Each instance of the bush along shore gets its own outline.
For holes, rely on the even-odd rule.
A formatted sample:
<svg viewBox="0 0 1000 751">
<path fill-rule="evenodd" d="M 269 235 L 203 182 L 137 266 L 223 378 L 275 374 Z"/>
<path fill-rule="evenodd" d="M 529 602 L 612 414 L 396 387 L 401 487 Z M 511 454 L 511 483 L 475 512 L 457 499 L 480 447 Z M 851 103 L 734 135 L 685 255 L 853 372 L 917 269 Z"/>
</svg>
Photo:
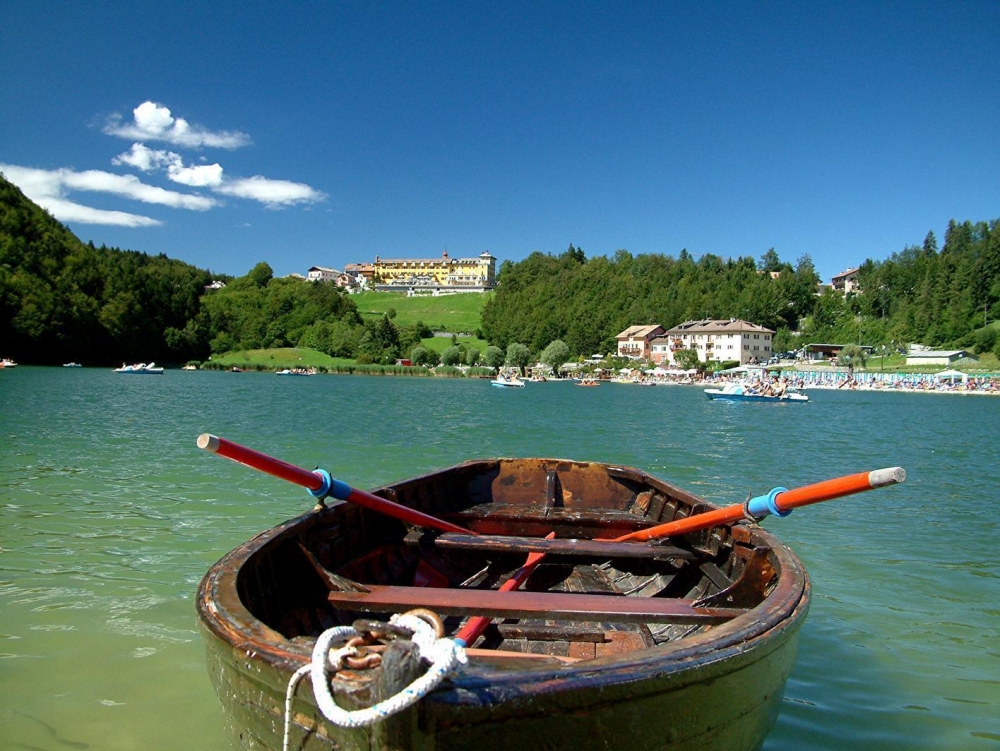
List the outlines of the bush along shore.
<svg viewBox="0 0 1000 751">
<path fill-rule="evenodd" d="M 278 364 L 251 359 L 242 360 L 237 357 L 229 357 L 222 360 L 210 360 L 203 363 L 192 362 L 188 364 L 204 370 L 243 372 L 281 372 L 290 368 L 308 370 L 315 374 L 394 376 L 412 377 L 491 378 L 495 375 L 494 369 L 482 367 L 472 367 L 464 368 L 449 366 L 439 366 L 432 368 L 414 365 L 387 365 L 341 362 L 329 364 L 297 365 Z"/>
</svg>

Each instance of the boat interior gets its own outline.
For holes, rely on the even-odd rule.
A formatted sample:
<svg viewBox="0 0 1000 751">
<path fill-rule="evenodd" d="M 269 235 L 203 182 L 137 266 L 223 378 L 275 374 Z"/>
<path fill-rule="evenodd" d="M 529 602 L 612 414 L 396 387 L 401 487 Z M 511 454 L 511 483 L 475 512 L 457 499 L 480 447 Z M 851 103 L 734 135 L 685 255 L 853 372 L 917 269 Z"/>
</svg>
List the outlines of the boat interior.
<svg viewBox="0 0 1000 751">
<path fill-rule="evenodd" d="M 469 647 L 476 660 L 541 658 L 564 662 L 591 660 L 654 647 L 714 628 L 762 604 L 782 573 L 773 538 L 756 525 L 734 525 L 646 543 L 614 542 L 615 537 L 714 508 L 684 490 L 633 469 L 592 463 L 539 459 L 502 459 L 471 462 L 373 491 L 377 495 L 467 528 L 468 534 L 415 529 L 385 515 L 339 501 L 292 521 L 251 543 L 238 571 L 237 590 L 242 605 L 269 630 L 292 642 L 311 641 L 327 628 L 363 619 L 386 620 L 393 614 L 425 607 L 440 616 L 446 634 L 455 635 L 470 617 L 485 616 L 491 622 Z M 536 554 L 545 555 L 522 584 L 511 592 L 498 589 Z"/>
</svg>

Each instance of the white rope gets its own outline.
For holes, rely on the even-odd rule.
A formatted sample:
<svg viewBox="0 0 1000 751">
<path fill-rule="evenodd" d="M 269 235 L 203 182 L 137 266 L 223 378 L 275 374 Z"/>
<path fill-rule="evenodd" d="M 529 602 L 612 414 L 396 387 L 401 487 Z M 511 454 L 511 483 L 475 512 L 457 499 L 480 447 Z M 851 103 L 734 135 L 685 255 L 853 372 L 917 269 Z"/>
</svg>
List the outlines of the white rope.
<svg viewBox="0 0 1000 751">
<path fill-rule="evenodd" d="M 398 693 L 371 707 L 350 711 L 342 709 L 335 702 L 330 689 L 329 673 L 340 669 L 345 658 L 356 653 L 356 648 L 344 646 L 334 649 L 334 642 L 349 640 L 359 634 L 352 626 L 336 627 L 323 632 L 317 640 L 313 651 L 311 663 L 297 670 L 290 679 L 286 693 L 284 747 L 287 751 L 290 726 L 292 697 L 300 678 L 309 672 L 317 705 L 328 720 L 341 727 L 350 728 L 364 727 L 391 716 L 407 708 L 436 688 L 446 676 L 460 665 L 468 664 L 464 648 L 450 638 L 438 638 L 432 625 L 415 614 L 392 615 L 389 622 L 413 632 L 412 641 L 418 647 L 421 658 L 431 663 L 427 671 Z"/>
<path fill-rule="evenodd" d="M 295 690 L 302 677 L 311 671 L 311 665 L 308 664 L 301 667 L 293 673 L 286 688 L 285 707 L 284 729 L 283 738 L 283 751 L 288 751 L 289 747 L 292 703 Z"/>
</svg>

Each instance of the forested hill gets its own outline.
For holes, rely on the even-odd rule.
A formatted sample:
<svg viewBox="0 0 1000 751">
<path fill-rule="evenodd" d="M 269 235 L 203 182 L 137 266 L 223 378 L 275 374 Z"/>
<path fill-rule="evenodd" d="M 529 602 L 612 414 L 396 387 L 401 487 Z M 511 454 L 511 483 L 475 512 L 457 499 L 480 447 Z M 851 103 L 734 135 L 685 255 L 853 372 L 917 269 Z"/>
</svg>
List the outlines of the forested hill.
<svg viewBox="0 0 1000 751">
<path fill-rule="evenodd" d="M 1000 351 L 997 326 L 983 324 L 1000 317 L 1000 222 L 949 223 L 942 249 L 931 232 L 920 246 L 907 247 L 884 261 L 865 261 L 859 273 L 861 294 L 815 293 L 819 279 L 808 255 L 788 264 L 772 248 L 761 259 L 681 256 L 615 254 L 590 258 L 573 246 L 559 256 L 535 252 L 522 261 L 502 263 L 497 291 L 483 309 L 481 331 L 488 342 L 505 350 L 512 342 L 526 345 L 536 356 L 556 339 L 567 343 L 571 357 L 614 351 L 616 334 L 632 325 L 656 323 L 668 328 L 689 319 L 741 318 L 775 329 L 777 351 L 817 341 L 879 345 L 910 343 Z M 271 347 L 304 346 L 366 362 L 388 363 L 410 354 L 428 332 L 423 324 L 397 326 L 389 319 L 362 321 L 353 300 L 330 284 L 306 284 L 294 279 L 274 278 L 267 263 L 259 263 L 244 277 L 229 280 L 225 289 L 205 294 L 211 273 L 165 256 L 86 245 L 0 175 L 0 355 L 28 363 L 53 364 L 70 361 L 101 365 L 131 361 L 175 363 L 208 358 L 209 353 Z"/>
<path fill-rule="evenodd" d="M 214 276 L 227 282 L 226 288 L 206 293 L 212 273 L 164 256 L 86 245 L 0 175 L 0 356 L 37 364 L 55 364 L 73 361 L 93 365 L 117 364 L 124 361 L 174 363 L 205 359 L 214 351 L 305 345 L 333 354 L 392 362 L 403 348 L 420 339 L 416 331 L 402 332 L 387 320 L 364 325 L 353 302 L 331 284 L 305 284 L 296 279 L 274 278 L 267 263 L 256 264 L 246 276 L 234 279 Z"/>
<path fill-rule="evenodd" d="M 519 263 L 505 262 L 500 268 L 498 290 L 482 314 L 482 331 L 491 344 L 525 343 L 536 352 L 558 338 L 576 355 L 614 351 L 616 334 L 633 325 L 656 324 L 669 328 L 686 320 L 741 318 L 777 330 L 775 349 L 785 350 L 811 342 L 827 342 L 898 345 L 912 342 L 988 350 L 999 347 L 996 327 L 984 328 L 984 320 L 1000 319 L 1000 222 L 951 223 L 948 227 L 943 248 L 939 249 L 934 234 L 929 232 L 922 246 L 908 247 L 884 261 L 865 260 L 859 271 L 861 294 L 815 293 L 819 279 L 809 256 L 800 257 L 793 266 L 770 249 L 758 262 L 748 256 L 729 260 L 708 254 L 696 259 L 683 250 L 678 258 L 654 254 L 635 256 L 621 249 L 611 258 L 600 256 L 588 259 L 573 245 L 559 257 L 536 252 Z"/>
<path fill-rule="evenodd" d="M 615 349 L 615 335 L 632 325 L 657 324 L 670 327 L 690 319 L 739 318 L 774 328 L 794 326 L 798 319 L 810 313 L 819 279 L 807 255 L 794 266 L 782 263 L 773 249 L 764 256 L 762 271 L 780 272 L 774 280 L 768 273 L 759 273 L 759 266 L 750 258 L 726 261 L 708 254 L 696 261 L 684 250 L 677 259 L 661 255 L 633 255 L 621 249 L 610 259 L 602 256 L 586 259 L 582 250 L 571 247 L 558 257 L 535 252 L 521 262 L 501 265 L 498 291 L 482 312 L 482 330 L 491 343 L 504 347 L 517 340 L 537 351 L 555 339 L 564 340 L 572 352 L 586 354 L 607 352 Z"/>
<path fill-rule="evenodd" d="M 34 363 L 78 362 L 105 363 L 129 359 L 142 361 L 176 359 L 187 355 L 178 335 L 199 312 L 199 297 L 211 279 L 209 272 L 169 258 L 84 244 L 40 207 L 26 198 L 16 186 L 0 176 L 0 340 L 3 355 Z"/>
</svg>

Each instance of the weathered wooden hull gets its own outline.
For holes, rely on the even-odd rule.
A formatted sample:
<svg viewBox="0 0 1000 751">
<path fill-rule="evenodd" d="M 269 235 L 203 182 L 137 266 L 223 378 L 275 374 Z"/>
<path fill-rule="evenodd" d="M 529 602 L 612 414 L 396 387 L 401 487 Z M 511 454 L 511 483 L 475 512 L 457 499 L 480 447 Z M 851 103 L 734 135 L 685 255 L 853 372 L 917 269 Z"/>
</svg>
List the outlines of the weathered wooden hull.
<svg viewBox="0 0 1000 751">
<path fill-rule="evenodd" d="M 328 723 L 317 708 L 307 679 L 297 690 L 293 712 L 292 749 L 505 749 L 527 747 L 597 749 L 751 749 L 759 747 L 778 714 L 783 688 L 795 660 L 797 633 L 806 615 L 810 595 L 808 578 L 795 556 L 765 531 L 751 524 L 707 533 L 694 542 L 695 561 L 672 564 L 708 602 L 719 590 L 684 568 L 697 563 L 716 578 L 731 565 L 726 556 L 759 562 L 770 576 L 765 597 L 734 618 L 632 652 L 570 643 L 569 654 L 584 655 L 579 661 L 473 658 L 463 671 L 412 708 L 370 729 L 344 730 Z M 236 749 L 281 749 L 285 690 L 290 674 L 309 661 L 316 626 L 291 625 L 292 604 L 324 598 L 302 561 L 288 564 L 290 547 L 304 540 L 332 566 L 341 563 L 352 572 L 350 558 L 389 534 L 377 514 L 340 504 L 281 524 L 230 553 L 208 572 L 199 589 L 197 606 L 207 645 L 208 666 Z M 548 481 L 546 509 L 525 505 L 520 532 L 527 534 L 552 526 L 565 539 L 589 523 L 588 512 L 572 505 L 576 498 L 606 493 L 612 529 L 636 528 L 702 509 L 698 498 L 635 470 L 615 468 L 598 477 L 593 465 L 549 460 L 504 460 L 461 465 L 449 480 L 442 472 L 375 492 L 436 515 L 461 510 L 454 498 L 467 487 L 472 510 L 507 504 L 537 494 L 539 477 Z M 736 562 L 729 599 L 740 600 L 740 582 L 751 577 L 750 564 Z M 494 535 L 495 516 L 465 511 L 464 525 L 478 519 L 482 531 Z M 617 560 L 615 570 L 628 571 L 630 564 Z"/>
</svg>

